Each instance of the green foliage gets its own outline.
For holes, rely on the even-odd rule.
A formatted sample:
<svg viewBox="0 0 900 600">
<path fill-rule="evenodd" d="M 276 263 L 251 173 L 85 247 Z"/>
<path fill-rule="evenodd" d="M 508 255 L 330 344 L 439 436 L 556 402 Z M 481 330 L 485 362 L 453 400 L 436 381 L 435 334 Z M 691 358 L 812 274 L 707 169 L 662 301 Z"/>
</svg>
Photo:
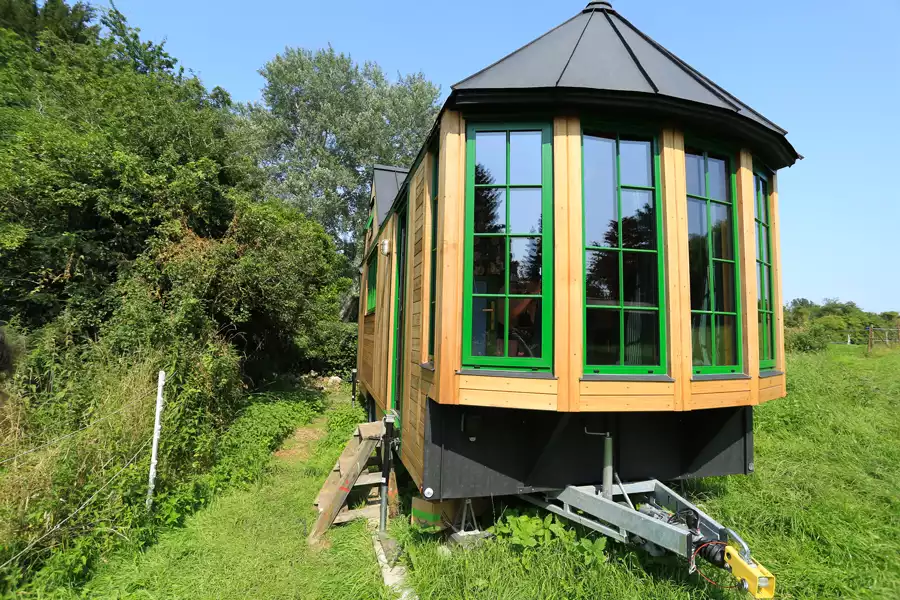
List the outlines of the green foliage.
<svg viewBox="0 0 900 600">
<path fill-rule="evenodd" d="M 789 352 L 820 352 L 827 349 L 833 336 L 829 332 L 825 326 L 819 323 L 814 323 L 803 327 L 786 328 L 785 333 L 785 349 Z"/>
<path fill-rule="evenodd" d="M 830 342 L 846 342 L 848 334 L 854 344 L 867 344 L 866 328 L 871 325 L 877 328 L 900 328 L 900 319 L 897 312 L 890 311 L 878 314 L 864 311 L 853 302 L 842 302 L 837 299 L 825 299 L 821 305 L 804 298 L 800 298 L 791 301 L 785 308 L 785 326 L 790 329 L 802 330 L 816 324 L 819 328 L 815 333 L 821 336 L 827 336 Z"/>
<path fill-rule="evenodd" d="M 32 41 L 36 40 L 40 32 L 46 31 L 63 40 L 74 43 L 87 43 L 95 41 L 100 28 L 92 23 L 96 13 L 95 9 L 88 4 L 78 2 L 69 6 L 62 0 L 46 0 L 40 4 L 35 0 L 0 0 L 0 28 L 8 29 Z"/>
<path fill-rule="evenodd" d="M 246 107 L 249 127 L 268 175 L 267 190 L 277 197 L 286 198 L 322 224 L 351 264 L 358 263 L 363 229 L 369 212 L 370 188 L 373 164 L 407 165 L 411 164 L 436 116 L 439 90 L 420 73 L 400 77 L 396 82 L 390 82 L 378 65 L 373 63 L 358 64 L 349 57 L 330 48 L 313 52 L 303 49 L 288 48 L 260 69 L 265 81 L 262 106 Z"/>
<path fill-rule="evenodd" d="M 498 540 L 504 541 L 520 551 L 551 552 L 560 547 L 572 550 L 581 555 L 586 566 L 607 560 L 604 551 L 608 539 L 599 535 L 582 536 L 567 522 L 560 519 L 557 515 L 550 513 L 542 515 L 533 510 L 523 512 L 513 511 L 506 512 L 490 530 Z"/>
</svg>

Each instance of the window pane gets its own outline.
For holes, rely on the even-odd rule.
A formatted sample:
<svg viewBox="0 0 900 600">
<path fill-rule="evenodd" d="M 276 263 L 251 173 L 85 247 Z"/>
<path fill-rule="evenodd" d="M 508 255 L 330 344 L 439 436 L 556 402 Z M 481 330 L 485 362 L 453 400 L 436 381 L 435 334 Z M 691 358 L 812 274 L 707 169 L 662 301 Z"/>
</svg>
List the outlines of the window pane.
<svg viewBox="0 0 900 600">
<path fill-rule="evenodd" d="M 541 347 L 541 307 L 542 301 L 538 298 L 529 298 L 525 299 L 509 298 L 509 357 L 539 358 L 542 356 Z"/>
<path fill-rule="evenodd" d="M 760 220 L 759 207 L 760 209 L 761 180 L 758 176 L 754 176 L 754 199 L 755 197 L 754 206 L 754 215 L 755 219 Z"/>
<path fill-rule="evenodd" d="M 542 249 L 541 238 L 510 238 L 510 277 L 509 294 L 515 294 L 541 295 L 542 286 Z"/>
<path fill-rule="evenodd" d="M 538 188 L 528 188 L 524 189 L 511 189 L 509 193 L 510 198 L 509 219 L 509 233 L 540 233 L 542 229 L 542 190 Z"/>
<path fill-rule="evenodd" d="M 764 265 L 760 265 L 761 287 L 762 310 L 770 311 L 773 310 L 772 301 L 772 294 L 770 276 L 770 268 Z"/>
<path fill-rule="evenodd" d="M 730 201 L 727 192 L 728 188 L 727 184 L 726 161 L 710 157 L 707 162 L 708 170 L 709 198 L 725 201 Z"/>
<path fill-rule="evenodd" d="M 706 216 L 706 202 L 692 199 L 688 199 L 689 241 L 689 264 L 691 287 L 691 310 L 709 310 L 709 259 Z"/>
<path fill-rule="evenodd" d="M 615 152 L 615 140 L 584 135 L 583 142 L 584 154 L 583 161 L 585 232 L 587 246 L 618 247 L 618 236 Z"/>
<path fill-rule="evenodd" d="M 764 266 L 757 263 L 756 271 L 757 281 L 758 310 L 765 310 L 765 306 L 764 301 L 766 297 L 765 280 L 763 273 Z"/>
<path fill-rule="evenodd" d="M 760 185 L 759 198 L 758 202 L 759 206 L 758 210 L 759 216 L 759 220 L 767 224 L 769 223 L 768 204 L 768 193 L 766 181 L 761 181 Z"/>
<path fill-rule="evenodd" d="M 659 343 L 659 314 L 655 312 L 639 311 L 624 311 L 625 365 L 658 366 L 660 362 Z"/>
<path fill-rule="evenodd" d="M 588 308 L 586 312 L 586 363 L 590 365 L 606 366 L 620 364 L 620 314 L 618 310 L 598 309 Z"/>
<path fill-rule="evenodd" d="M 472 298 L 472 344 L 471 353 L 475 356 L 504 356 L 504 344 L 503 335 L 505 298 Z"/>
<path fill-rule="evenodd" d="M 767 334 L 766 323 L 767 321 L 765 313 L 759 312 L 758 315 L 759 339 L 759 354 L 760 360 L 768 360 L 767 345 Z"/>
<path fill-rule="evenodd" d="M 705 196 L 705 173 L 703 155 L 686 154 L 685 158 L 686 164 L 687 193 L 692 195 L 701 196 Z"/>
<path fill-rule="evenodd" d="M 476 132 L 475 166 L 475 184 L 506 184 L 506 132 Z"/>
<path fill-rule="evenodd" d="M 729 366 L 737 364 L 736 321 L 736 317 L 732 316 L 717 315 L 715 331 L 716 339 L 716 364 L 722 366 Z"/>
<path fill-rule="evenodd" d="M 653 185 L 652 172 L 651 143 L 642 141 L 629 141 L 621 140 L 619 147 L 621 184 L 650 187 Z"/>
<path fill-rule="evenodd" d="M 710 214 L 712 233 L 713 256 L 717 258 L 733 259 L 732 218 L 732 207 L 714 203 L 710 203 Z"/>
<path fill-rule="evenodd" d="M 708 366 L 712 365 L 712 315 L 704 314 L 695 314 L 691 316 L 692 334 L 692 344 L 693 366 Z"/>
<path fill-rule="evenodd" d="M 473 246 L 473 292 L 481 294 L 501 294 L 505 292 L 505 267 L 506 239 L 502 237 L 481 237 L 475 236 Z"/>
<path fill-rule="evenodd" d="M 585 256 L 586 286 L 586 304 L 591 305 L 619 305 L 619 252 L 586 251 Z"/>
<path fill-rule="evenodd" d="M 506 193 L 504 189 L 494 188 L 476 188 L 474 206 L 474 232 L 479 233 L 503 233 L 506 229 Z"/>
<path fill-rule="evenodd" d="M 624 252 L 623 257 L 623 282 L 624 306 L 635 306 L 656 307 L 658 303 L 658 294 L 657 253 L 642 253 Z"/>
<path fill-rule="evenodd" d="M 655 222 L 653 192 L 647 191 L 622 189 L 621 194 L 622 218 L 622 246 L 628 248 L 635 248 L 656 249 L 656 231 Z"/>
<path fill-rule="evenodd" d="M 732 263 L 714 262 L 715 291 L 716 312 L 736 312 L 735 305 L 735 285 L 734 266 Z"/>
<path fill-rule="evenodd" d="M 760 226 L 761 232 L 760 239 L 761 241 L 760 246 L 760 258 L 763 262 L 770 263 L 770 258 L 768 254 L 769 250 L 769 231 L 768 227 L 764 226 Z"/>
<path fill-rule="evenodd" d="M 542 184 L 542 163 L 541 159 L 542 145 L 542 135 L 541 131 L 527 132 L 515 132 L 510 132 L 510 184 Z"/>
</svg>

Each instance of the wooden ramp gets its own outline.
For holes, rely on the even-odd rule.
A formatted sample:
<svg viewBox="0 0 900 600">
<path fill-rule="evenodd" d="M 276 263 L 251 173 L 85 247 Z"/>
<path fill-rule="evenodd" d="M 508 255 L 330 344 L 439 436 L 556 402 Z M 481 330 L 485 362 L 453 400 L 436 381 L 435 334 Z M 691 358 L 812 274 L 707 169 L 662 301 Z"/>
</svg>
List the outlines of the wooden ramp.
<svg viewBox="0 0 900 600">
<path fill-rule="evenodd" d="M 319 514 L 308 538 L 309 544 L 315 544 L 332 524 L 349 522 L 357 518 L 377 518 L 379 514 L 380 497 L 369 496 L 366 507 L 350 510 L 346 504 L 349 494 L 355 488 L 371 488 L 382 484 L 381 457 L 373 456 L 373 452 L 380 447 L 385 430 L 383 421 L 378 421 L 359 425 L 332 470 L 314 502 Z M 377 471 L 368 471 L 371 466 L 378 467 Z"/>
</svg>

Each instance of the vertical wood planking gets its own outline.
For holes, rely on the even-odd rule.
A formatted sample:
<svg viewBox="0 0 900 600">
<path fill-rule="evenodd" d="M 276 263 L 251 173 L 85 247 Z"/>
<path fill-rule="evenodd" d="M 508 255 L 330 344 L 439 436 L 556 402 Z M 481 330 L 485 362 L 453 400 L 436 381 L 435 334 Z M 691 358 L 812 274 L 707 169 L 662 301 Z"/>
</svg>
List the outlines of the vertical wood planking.
<svg viewBox="0 0 900 600">
<path fill-rule="evenodd" d="M 667 325 L 667 337 L 670 375 L 675 379 L 675 411 L 690 409 L 692 352 L 688 244 L 688 229 L 686 203 L 686 184 L 684 139 L 682 131 L 668 128 L 662 131 L 661 159 L 663 208 L 668 320 Z"/>
<path fill-rule="evenodd" d="M 569 400 L 572 391 L 569 376 L 569 363 L 570 333 L 569 322 L 570 312 L 568 280 L 568 267 L 570 263 L 569 224 L 570 202 L 569 189 L 568 122 L 567 117 L 556 117 L 553 121 L 553 178 L 554 236 L 554 292 L 554 372 L 558 379 L 557 410 L 564 411 L 571 410 Z"/>
<path fill-rule="evenodd" d="M 461 116 L 456 111 L 446 111 L 441 120 L 439 183 L 438 222 L 439 251 L 437 281 L 437 305 L 435 361 L 436 374 L 435 381 L 435 399 L 442 403 L 457 404 L 457 394 L 455 388 L 455 372 L 461 367 L 461 353 L 462 278 L 465 210 L 464 184 L 465 170 L 465 129 Z"/>
<path fill-rule="evenodd" d="M 740 151 L 737 175 L 737 188 L 739 223 L 738 222 L 740 256 L 742 303 L 742 313 L 744 372 L 751 377 L 751 404 L 759 404 L 759 338 L 757 290 L 757 279 L 755 274 L 757 269 L 756 258 L 757 247 L 755 217 L 755 192 L 752 154 L 747 150 Z"/>
<path fill-rule="evenodd" d="M 784 372 L 786 371 L 784 338 L 784 299 L 782 293 L 782 269 L 780 245 L 780 217 L 778 205 L 778 195 L 777 174 L 773 173 L 771 179 L 770 202 L 771 218 L 770 233 L 772 244 L 772 257 L 770 257 L 773 268 L 774 292 L 773 300 L 775 312 L 776 334 L 776 369 Z M 786 393 L 786 389 L 782 388 L 782 394 Z"/>
<path fill-rule="evenodd" d="M 583 373 L 584 339 L 584 273 L 582 163 L 582 139 L 581 122 L 578 117 L 569 117 L 568 122 L 567 154 L 568 162 L 568 223 L 567 242 L 569 250 L 569 259 L 566 267 L 569 310 L 568 308 L 569 348 L 559 348 L 558 352 L 568 351 L 569 356 L 569 372 L 557 374 L 560 378 L 568 376 L 569 382 L 568 411 L 580 411 L 580 380 Z"/>
</svg>

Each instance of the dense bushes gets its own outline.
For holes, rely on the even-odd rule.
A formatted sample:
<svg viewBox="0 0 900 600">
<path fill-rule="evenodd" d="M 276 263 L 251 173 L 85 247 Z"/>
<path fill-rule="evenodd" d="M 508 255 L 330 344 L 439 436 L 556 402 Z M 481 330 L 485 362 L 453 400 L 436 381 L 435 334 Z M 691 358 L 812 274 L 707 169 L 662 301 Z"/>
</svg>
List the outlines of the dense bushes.
<svg viewBox="0 0 900 600">
<path fill-rule="evenodd" d="M 830 343 L 832 337 L 824 327 L 818 324 L 812 324 L 804 327 L 794 327 L 785 329 L 785 349 L 789 352 L 817 352 L 824 351 Z"/>
</svg>

